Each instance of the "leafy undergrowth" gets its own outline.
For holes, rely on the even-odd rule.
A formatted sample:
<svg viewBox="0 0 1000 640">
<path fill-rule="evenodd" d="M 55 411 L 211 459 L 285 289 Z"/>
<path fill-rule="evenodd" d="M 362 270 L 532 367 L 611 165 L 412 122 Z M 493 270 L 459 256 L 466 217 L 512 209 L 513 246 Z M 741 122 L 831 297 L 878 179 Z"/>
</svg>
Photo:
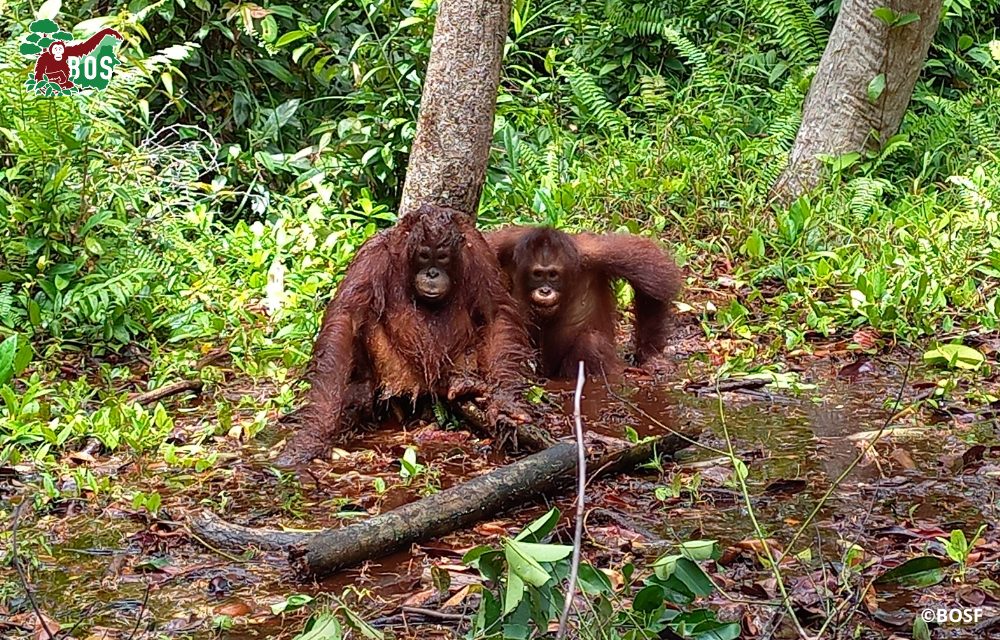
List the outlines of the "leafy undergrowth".
<svg viewBox="0 0 1000 640">
<path fill-rule="evenodd" d="M 991 498 L 1000 462 L 993 422 L 945 403 L 928 404 L 946 380 L 979 383 L 983 377 L 931 368 L 960 362 L 954 354 L 931 353 L 926 365 L 902 348 L 886 353 L 850 340 L 820 342 L 752 370 L 727 367 L 736 389 L 714 398 L 709 374 L 754 342 L 743 338 L 706 340 L 693 313 L 686 313 L 657 376 L 630 375 L 630 387 L 610 393 L 589 386 L 584 411 L 587 428 L 642 435 L 704 427 L 700 445 L 671 462 L 657 461 L 634 474 L 597 480 L 588 487 L 584 558 L 590 567 L 572 619 L 584 638 L 646 637 L 667 625 L 685 637 L 791 636 L 796 626 L 871 639 L 912 632 L 922 610 L 967 611 L 970 618 L 941 626 L 934 637 L 979 637 L 995 612 L 1000 593 L 990 569 L 1000 558 Z M 432 420 L 363 434 L 297 479 L 277 473 L 267 465 L 285 434 L 273 428 L 280 388 L 248 377 L 225 350 L 207 350 L 198 369 L 204 388 L 163 399 L 148 410 L 120 398 L 117 413 L 129 428 L 148 433 L 147 453 L 71 438 L 45 460 L 5 465 L 0 486 L 17 517 L 17 557 L 50 630 L 57 625 L 79 637 L 158 636 L 292 637 L 307 627 L 314 638 L 338 638 L 335 629 L 401 638 L 489 637 L 486 628 L 516 639 L 553 624 L 562 605 L 563 547 L 572 537 L 572 518 L 549 516 L 534 531 L 531 548 L 537 568 L 515 567 L 535 581 L 511 583 L 510 541 L 548 507 L 529 504 L 500 518 L 343 573 L 320 584 L 297 583 L 282 554 L 207 549 L 182 525 L 205 507 L 244 525 L 311 529 L 340 526 L 459 482 L 507 461 L 483 441 L 455 426 L 445 431 Z M 21 638 L 43 633 L 16 572 L 8 565 L 5 574 L 6 632 Z M 572 399 L 563 386 L 547 389 L 555 413 Z M 142 376 L 151 363 L 138 357 L 117 364 Z M 554 503 L 565 515 L 573 512 L 571 494 Z M 893 413 L 890 432 L 878 433 Z M 73 378 L 72 360 L 62 373 Z"/>
<path fill-rule="evenodd" d="M 983 637 L 997 611 L 996 432 L 1000 254 L 1000 47 L 995 39 L 998 2 L 950 2 L 900 132 L 877 152 L 828 159 L 828 178 L 816 191 L 785 207 L 768 196 L 798 128 L 803 100 L 837 2 L 695 3 L 602 2 L 515 3 L 480 222 L 547 223 L 571 229 L 622 230 L 658 237 L 673 251 L 688 273 L 675 339 L 659 376 L 634 380 L 642 411 L 594 392 L 586 421 L 647 435 L 669 424 L 705 426 L 704 445 L 677 462 L 591 483 L 584 553 L 593 593 L 579 600 L 574 622 L 586 638 L 628 638 L 675 632 L 694 637 L 727 637 L 736 622 L 746 637 L 794 637 L 799 626 L 831 636 L 928 638 L 919 611 L 982 611 L 932 629 L 934 637 Z M 293 583 L 281 557 L 207 551 L 182 528 L 185 516 L 206 507 L 245 524 L 316 528 L 379 512 L 506 461 L 459 426 L 418 425 L 368 434 L 299 481 L 270 471 L 266 462 L 283 437 L 274 419 L 293 405 L 322 307 L 363 240 L 392 223 L 426 62 L 435 3 L 422 0 L 256 9 L 245 3 L 221 19 L 212 3 L 110 3 L 107 16 L 80 15 L 94 3 L 40 3 L 67 28 L 84 19 L 125 33 L 124 67 L 98 100 L 84 95 L 56 100 L 27 93 L 19 42 L 36 16 L 33 4 L 14 0 L 0 61 L 0 516 L 18 524 L 3 531 L 0 636 L 43 637 L 58 626 L 71 637 L 292 637 L 315 615 L 308 637 L 379 637 L 370 628 L 414 638 L 449 637 L 500 622 L 514 638 L 552 623 L 554 581 L 565 569 L 562 550 L 541 549 L 520 591 L 501 566 L 469 567 L 462 557 L 480 544 L 499 549 L 548 509 L 538 504 L 313 586 Z M 687 553 L 680 587 L 657 559 Z M 566 544 L 571 523 L 564 515 L 542 543 Z M 187 391 L 159 400 L 147 393 L 179 381 Z M 730 388 L 719 402 L 704 396 L 717 382 Z"/>
</svg>

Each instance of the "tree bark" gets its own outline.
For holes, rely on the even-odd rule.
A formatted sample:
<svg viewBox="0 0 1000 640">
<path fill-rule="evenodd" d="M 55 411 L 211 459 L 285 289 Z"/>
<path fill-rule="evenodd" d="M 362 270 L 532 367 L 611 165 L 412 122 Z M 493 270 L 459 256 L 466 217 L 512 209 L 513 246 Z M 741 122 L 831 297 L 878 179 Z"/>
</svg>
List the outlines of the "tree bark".
<svg viewBox="0 0 1000 640">
<path fill-rule="evenodd" d="M 424 83 L 415 138 L 409 160 L 399 210 L 402 217 L 424 203 L 457 209 L 475 216 L 478 208 L 492 140 L 495 108 L 503 51 L 509 23 L 511 0 L 440 0 L 432 42 L 432 47 Z"/>
<path fill-rule="evenodd" d="M 802 122 L 785 170 L 776 183 L 772 192 L 780 201 L 789 202 L 817 185 L 820 181 L 822 165 L 819 156 L 825 154 L 835 156 L 877 148 L 896 132 L 900 125 L 939 22 L 943 0 L 844 0 L 805 102 Z M 892 27 L 873 14 L 874 10 L 886 5 L 898 15 L 917 14 L 921 19 Z M 881 74 L 885 77 L 885 88 L 873 102 L 869 96 L 869 84 Z"/>
<path fill-rule="evenodd" d="M 321 577 L 376 557 L 384 556 L 428 539 L 442 536 L 495 515 L 509 508 L 529 503 L 573 480 L 577 462 L 577 449 L 574 443 L 559 443 L 547 449 L 425 498 L 360 522 L 336 529 L 313 533 L 256 529 L 229 523 L 208 511 L 188 519 L 188 525 L 199 541 L 221 547 L 241 549 L 251 546 L 268 550 L 288 549 L 291 563 L 301 577 Z M 634 445 L 593 433 L 589 434 L 588 448 L 589 467 L 597 469 L 595 476 L 629 469 L 657 455 L 669 458 L 695 441 L 699 433 L 695 430 L 685 436 L 671 434 L 651 439 Z"/>
</svg>

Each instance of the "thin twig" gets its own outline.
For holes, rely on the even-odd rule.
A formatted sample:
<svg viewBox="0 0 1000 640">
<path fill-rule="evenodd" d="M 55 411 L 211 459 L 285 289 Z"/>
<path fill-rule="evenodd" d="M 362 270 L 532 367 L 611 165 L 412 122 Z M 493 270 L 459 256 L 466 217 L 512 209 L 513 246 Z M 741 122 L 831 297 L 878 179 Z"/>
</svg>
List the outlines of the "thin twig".
<svg viewBox="0 0 1000 640">
<path fill-rule="evenodd" d="M 38 605 L 33 592 L 30 588 L 28 578 L 22 565 L 21 565 L 17 541 L 17 532 L 20 519 L 23 509 L 28 502 L 26 495 L 15 509 L 11 530 L 11 561 L 14 566 L 31 607 L 48 640 L 54 640 L 55 636 L 49 628 L 47 623 Z"/>
<path fill-rule="evenodd" d="M 557 640 L 561 640 L 565 637 L 568 618 L 576 588 L 582 549 L 582 537 L 585 514 L 585 494 L 587 481 L 586 474 L 586 453 L 582 420 L 581 400 L 585 377 L 584 361 L 580 361 L 578 365 L 578 375 L 574 401 L 574 417 L 576 436 L 578 448 L 578 491 L 576 509 L 576 516 L 573 551 L 571 569 L 563 610 L 560 619 Z"/>
<path fill-rule="evenodd" d="M 819 511 L 825 504 L 834 491 L 869 453 L 880 440 L 893 422 L 903 413 L 899 408 L 910 376 L 912 365 L 912 358 L 908 358 L 901 382 L 893 403 L 892 410 L 876 434 L 867 445 L 838 477 L 824 495 L 803 524 L 803 528 L 814 520 Z M 863 517 L 856 530 L 856 534 L 847 549 L 852 549 L 866 529 L 866 525 L 874 510 L 878 495 L 878 490 L 881 480 L 881 476 L 876 480 L 871 499 Z M 851 600 L 847 597 L 824 621 L 816 637 L 821 637 L 826 630 L 834 621 L 838 614 L 842 614 Z M 854 603 L 852 610 L 842 623 L 846 623 L 855 615 L 863 600 L 860 596 Z M 790 553 L 793 545 L 803 533 L 801 526 L 786 547 L 785 554 Z M 856 593 L 865 594 L 874 582 L 873 578 L 864 588 Z"/>
<path fill-rule="evenodd" d="M 439 611 L 416 607 L 404 606 L 400 609 L 402 614 L 419 615 L 428 618 L 448 621 L 463 622 L 469 619 L 467 615 L 452 613 L 447 613 Z"/>
<path fill-rule="evenodd" d="M 800 638 L 806 639 L 810 638 L 798 619 L 790 596 L 779 568 L 777 560 L 754 510 L 749 488 L 746 481 L 748 472 L 745 464 L 737 456 L 731 435 L 727 423 L 723 395 L 717 394 L 719 417 L 719 421 L 728 452 L 728 456 L 745 505 L 746 513 L 758 541 L 762 543 L 763 551 L 781 597 L 783 607 L 793 624 Z"/>
<path fill-rule="evenodd" d="M 171 396 L 190 391 L 196 393 L 200 393 L 203 387 L 203 382 L 200 380 L 180 380 L 160 387 L 156 389 L 136 394 L 130 398 L 130 401 L 142 405 L 148 405 Z"/>
<path fill-rule="evenodd" d="M 892 411 L 872 438 L 862 450 L 830 485 L 787 544 L 782 552 L 783 557 L 790 554 L 794 545 L 813 521 L 835 491 L 852 471 L 857 467 L 881 439 L 890 426 L 897 418 L 901 412 L 898 409 L 909 378 L 912 361 L 908 360 L 899 389 L 895 398 Z M 860 539 L 860 532 L 854 540 Z M 873 506 L 875 498 L 874 494 L 872 504 Z"/>
<path fill-rule="evenodd" d="M 135 625 L 127 640 L 133 640 L 137 632 L 147 605 L 151 587 L 150 583 L 147 581 L 143 600 L 142 601 L 137 617 Z"/>
</svg>

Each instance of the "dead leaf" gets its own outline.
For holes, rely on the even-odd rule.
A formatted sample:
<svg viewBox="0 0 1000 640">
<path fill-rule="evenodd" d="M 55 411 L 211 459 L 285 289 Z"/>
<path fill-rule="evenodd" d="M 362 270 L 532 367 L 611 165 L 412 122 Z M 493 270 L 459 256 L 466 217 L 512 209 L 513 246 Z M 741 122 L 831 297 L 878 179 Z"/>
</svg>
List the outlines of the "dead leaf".
<svg viewBox="0 0 1000 640">
<path fill-rule="evenodd" d="M 442 604 L 442 609 L 446 609 L 450 607 L 458 607 L 471 593 L 474 585 L 466 585 L 459 590 Z"/>
<path fill-rule="evenodd" d="M 402 606 L 409 607 L 421 607 L 425 604 L 437 593 L 437 589 L 427 589 L 416 592 L 403 601 Z"/>
<path fill-rule="evenodd" d="M 801 479 L 778 479 L 768 484 L 765 489 L 765 493 L 772 494 L 797 494 L 804 490 L 806 486 L 805 480 Z"/>
<path fill-rule="evenodd" d="M 983 605 L 987 599 L 987 595 L 983 590 L 971 585 L 963 585 L 958 588 L 956 594 L 960 600 L 974 607 L 979 607 Z"/>
<path fill-rule="evenodd" d="M 95 463 L 96 459 L 89 453 L 85 451 L 80 451 L 67 454 L 68 459 L 76 464 Z"/>
<path fill-rule="evenodd" d="M 912 470 L 916 468 L 916 465 L 908 451 L 901 448 L 896 448 L 890 453 L 889 458 L 897 463 L 901 467 L 906 470 Z"/>
<path fill-rule="evenodd" d="M 215 614 L 234 617 L 247 615 L 252 612 L 252 608 L 245 603 L 240 601 L 224 604 L 217 607 L 213 610 Z"/>
<path fill-rule="evenodd" d="M 61 625 L 57 622 L 43 613 L 40 614 L 40 618 L 31 612 L 25 624 L 31 627 L 33 636 L 37 640 L 50 640 L 56 637 L 61 629 Z"/>
<path fill-rule="evenodd" d="M 856 331 L 852 338 L 852 342 L 862 349 L 867 350 L 875 349 L 878 345 L 881 339 L 880 333 L 876 330 L 870 327 L 865 327 Z"/>
<path fill-rule="evenodd" d="M 861 358 L 852 363 L 845 365 L 838 371 L 837 376 L 841 378 L 853 379 L 863 375 L 872 373 L 875 369 L 869 360 L 865 358 Z"/>
<path fill-rule="evenodd" d="M 495 522 L 490 522 L 488 523 L 483 523 L 475 527 L 474 530 L 479 535 L 494 537 L 505 536 L 509 534 L 506 528 Z"/>
</svg>

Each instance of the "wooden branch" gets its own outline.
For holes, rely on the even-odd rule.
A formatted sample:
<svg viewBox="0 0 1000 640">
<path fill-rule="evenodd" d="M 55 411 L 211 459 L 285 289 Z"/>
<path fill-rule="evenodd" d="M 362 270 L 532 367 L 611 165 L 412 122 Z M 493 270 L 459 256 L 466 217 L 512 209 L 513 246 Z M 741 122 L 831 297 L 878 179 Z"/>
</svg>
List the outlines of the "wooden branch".
<svg viewBox="0 0 1000 640">
<path fill-rule="evenodd" d="M 196 393 L 200 393 L 203 387 L 203 382 L 200 380 L 180 380 L 160 387 L 153 390 L 136 394 L 131 397 L 129 401 L 143 405 L 147 405 L 177 394 L 189 391 Z"/>
<path fill-rule="evenodd" d="M 207 509 L 189 519 L 187 524 L 192 533 L 221 547 L 233 549 L 243 549 L 251 546 L 262 550 L 279 551 L 307 542 L 316 533 L 260 529 L 229 523 Z"/>
<path fill-rule="evenodd" d="M 257 529 L 230 524 L 211 514 L 202 514 L 189 522 L 190 529 L 206 541 L 218 546 L 242 549 L 250 545 L 266 549 L 289 549 L 289 561 L 301 577 L 321 577 L 374 558 L 386 555 L 426 540 L 442 536 L 494 516 L 508 508 L 530 503 L 572 481 L 577 465 L 577 446 L 572 443 L 559 443 L 549 448 L 433 495 L 361 522 L 313 534 Z M 631 446 L 619 440 L 593 435 L 588 440 L 588 460 L 598 474 L 624 470 L 646 461 L 654 454 L 668 457 L 691 444 L 696 435 L 683 436 L 672 434 Z"/>
<path fill-rule="evenodd" d="M 692 382 L 686 385 L 685 389 L 693 391 L 697 394 L 712 394 L 718 392 L 728 392 L 760 389 L 766 386 L 770 381 L 766 379 L 758 378 L 733 378 L 724 380 L 716 381 L 709 380 L 705 381 Z"/>
</svg>

